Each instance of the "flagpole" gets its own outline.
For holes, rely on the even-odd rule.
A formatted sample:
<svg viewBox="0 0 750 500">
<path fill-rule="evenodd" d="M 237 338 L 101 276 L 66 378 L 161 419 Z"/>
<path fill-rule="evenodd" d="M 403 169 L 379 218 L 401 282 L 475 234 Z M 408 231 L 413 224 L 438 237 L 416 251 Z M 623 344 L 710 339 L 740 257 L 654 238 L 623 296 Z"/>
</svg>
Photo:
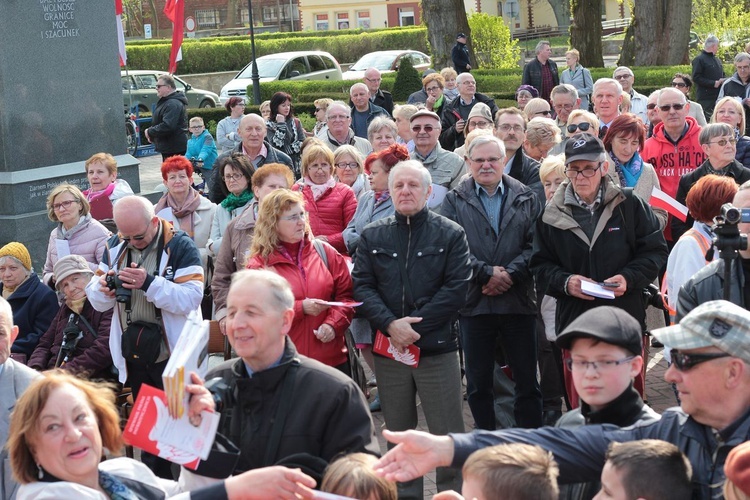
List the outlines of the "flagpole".
<svg viewBox="0 0 750 500">
<path fill-rule="evenodd" d="M 251 47 L 252 66 L 251 71 L 251 76 L 253 87 L 253 99 L 255 105 L 260 105 L 261 101 L 261 97 L 259 83 L 259 77 L 256 59 L 256 55 L 254 35 L 254 28 L 252 8 L 252 0 L 248 0 L 249 18 L 250 27 Z"/>
</svg>

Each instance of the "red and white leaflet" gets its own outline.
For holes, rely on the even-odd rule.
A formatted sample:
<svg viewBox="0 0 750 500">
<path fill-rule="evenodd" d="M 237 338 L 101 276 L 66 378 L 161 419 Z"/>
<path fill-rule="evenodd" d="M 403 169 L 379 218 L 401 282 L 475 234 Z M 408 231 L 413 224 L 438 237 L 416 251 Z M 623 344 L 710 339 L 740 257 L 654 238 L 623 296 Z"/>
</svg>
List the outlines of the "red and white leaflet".
<svg viewBox="0 0 750 500">
<path fill-rule="evenodd" d="M 664 192 L 655 187 L 654 187 L 648 203 L 653 207 L 664 209 L 675 217 L 684 222 L 687 220 L 688 212 L 688 208 Z"/>
<path fill-rule="evenodd" d="M 320 299 L 309 299 L 318 304 L 327 305 L 333 307 L 357 307 L 363 304 L 362 302 L 348 301 L 327 301 Z"/>
<path fill-rule="evenodd" d="M 402 363 L 414 368 L 418 367 L 420 356 L 420 348 L 413 344 L 408 345 L 405 352 L 401 352 L 391 343 L 390 338 L 377 331 L 373 348 L 373 351 L 381 355 Z"/>
</svg>

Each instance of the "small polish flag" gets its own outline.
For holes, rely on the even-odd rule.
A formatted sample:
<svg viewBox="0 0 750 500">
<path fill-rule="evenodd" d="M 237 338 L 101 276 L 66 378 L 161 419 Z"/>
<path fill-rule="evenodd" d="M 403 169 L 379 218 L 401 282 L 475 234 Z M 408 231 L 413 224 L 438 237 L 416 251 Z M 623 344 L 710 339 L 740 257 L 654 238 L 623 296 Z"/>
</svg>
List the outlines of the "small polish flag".
<svg viewBox="0 0 750 500">
<path fill-rule="evenodd" d="M 122 4 L 122 0 L 115 0 L 116 21 L 117 25 L 118 49 L 120 61 L 120 66 L 125 66 L 127 62 L 127 56 L 125 46 L 124 34 L 123 30 L 122 21 L 123 8 Z"/>
<path fill-rule="evenodd" d="M 664 209 L 666 211 L 684 222 L 687 220 L 688 212 L 688 208 L 664 192 L 655 187 L 654 187 L 648 203 L 653 207 Z"/>
</svg>

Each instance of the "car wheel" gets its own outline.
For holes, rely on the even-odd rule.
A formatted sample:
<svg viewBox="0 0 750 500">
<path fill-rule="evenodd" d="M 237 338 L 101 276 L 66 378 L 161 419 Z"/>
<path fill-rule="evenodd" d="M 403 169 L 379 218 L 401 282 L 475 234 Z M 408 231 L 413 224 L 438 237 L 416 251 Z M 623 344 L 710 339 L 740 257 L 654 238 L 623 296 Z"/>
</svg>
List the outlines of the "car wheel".
<svg viewBox="0 0 750 500">
<path fill-rule="evenodd" d="M 152 112 L 144 105 L 138 105 L 138 108 L 139 114 L 148 113 Z"/>
<path fill-rule="evenodd" d="M 199 108 L 211 108 L 215 107 L 215 103 L 212 101 L 208 99 L 201 101 Z"/>
</svg>

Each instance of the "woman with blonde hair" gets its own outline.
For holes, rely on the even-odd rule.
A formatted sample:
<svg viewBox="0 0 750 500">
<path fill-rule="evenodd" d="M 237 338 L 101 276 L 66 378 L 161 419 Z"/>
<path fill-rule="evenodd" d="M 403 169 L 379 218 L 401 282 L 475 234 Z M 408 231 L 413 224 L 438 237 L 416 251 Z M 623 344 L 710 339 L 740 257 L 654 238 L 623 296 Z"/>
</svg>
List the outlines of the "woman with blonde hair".
<svg viewBox="0 0 750 500">
<path fill-rule="evenodd" d="M 354 147 L 350 145 L 342 145 L 337 148 L 334 154 L 335 175 L 334 176 L 336 180 L 349 186 L 354 192 L 357 199 L 365 192 L 370 190 L 369 181 L 365 172 L 364 165 L 364 160 L 360 152 Z"/>
<path fill-rule="evenodd" d="M 295 297 L 294 318 L 288 335 L 300 353 L 350 374 L 345 346 L 344 334 L 351 321 L 353 309 L 349 307 L 329 306 L 328 301 L 341 302 L 352 301 L 352 282 L 346 260 L 332 246 L 314 238 L 311 233 L 304 199 L 301 193 L 280 189 L 269 194 L 260 205 L 247 269 L 270 269 L 286 279 L 290 285 Z"/>
<path fill-rule="evenodd" d="M 566 52 L 565 57 L 567 69 L 561 71 L 560 78 L 560 84 L 570 84 L 575 87 L 581 100 L 580 105 L 580 109 L 589 110 L 589 98 L 593 91 L 593 80 L 590 71 L 579 64 L 580 54 L 578 50 L 573 48 Z"/>
<path fill-rule="evenodd" d="M 550 118 L 542 118 L 538 117 L 529 121 L 526 132 L 526 138 L 523 144 L 523 151 L 530 157 L 537 161 L 540 161 L 545 158 L 553 147 L 561 142 L 561 133 L 554 120 Z"/>
<path fill-rule="evenodd" d="M 746 126 L 745 122 L 746 118 L 743 106 L 736 98 L 730 97 L 724 97 L 718 101 L 714 109 L 711 119 L 711 123 L 725 123 L 729 125 L 733 128 L 736 141 L 736 152 L 735 159 L 741 163 L 746 167 L 750 168 L 750 137 L 746 136 L 744 132 Z"/>
<path fill-rule="evenodd" d="M 550 104 L 546 100 L 539 98 L 531 98 L 526 105 L 523 110 L 525 112 L 528 119 L 530 121 L 535 118 L 539 117 L 543 117 L 550 118 L 552 115 Z"/>
</svg>

